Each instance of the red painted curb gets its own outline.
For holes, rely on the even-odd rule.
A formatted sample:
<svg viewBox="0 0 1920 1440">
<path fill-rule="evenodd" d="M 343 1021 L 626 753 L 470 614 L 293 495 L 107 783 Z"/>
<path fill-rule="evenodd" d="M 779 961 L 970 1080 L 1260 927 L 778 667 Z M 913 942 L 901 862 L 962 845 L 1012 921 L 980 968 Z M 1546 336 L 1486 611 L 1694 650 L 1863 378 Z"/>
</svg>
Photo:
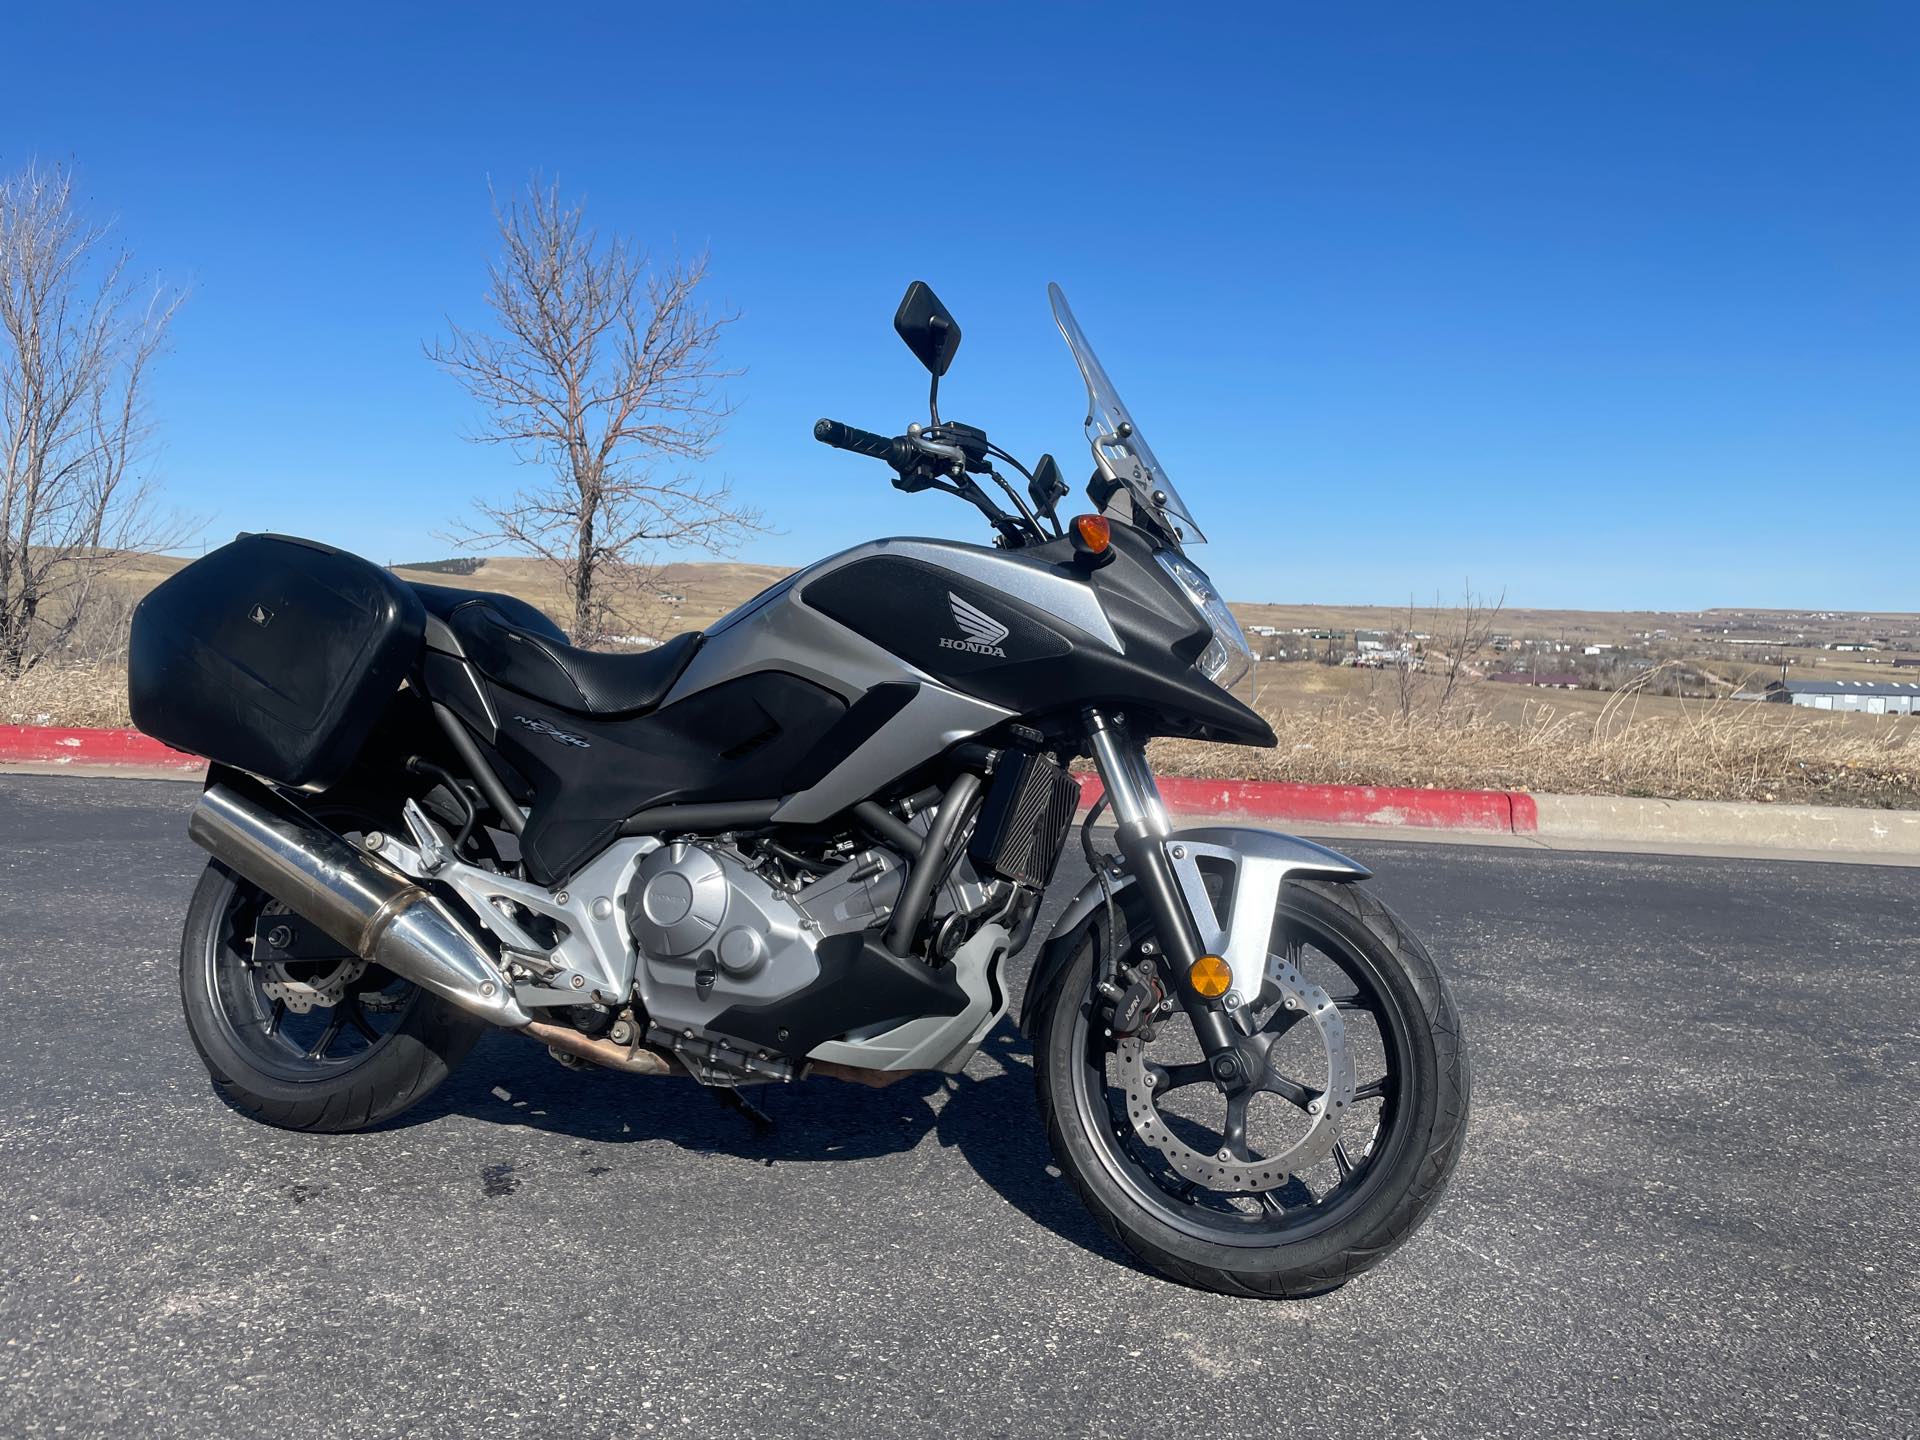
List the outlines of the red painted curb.
<svg viewBox="0 0 1920 1440">
<path fill-rule="evenodd" d="M 1507 833 L 1533 833 L 1539 828 L 1534 797 L 1516 792 L 1302 784 L 1162 776 L 1157 783 L 1168 808 L 1175 813 L 1236 816 L 1268 821 L 1393 826 Z M 136 730 L 0 726 L 0 762 L 200 769 L 205 760 L 169 748 Z M 1079 775 L 1083 805 L 1092 803 L 1102 792 L 1098 777 Z"/>
<path fill-rule="evenodd" d="M 0 726 L 0 762 L 22 762 L 109 766 L 129 766 L 195 769 L 205 767 L 205 759 L 173 750 L 134 729 L 94 729 L 20 726 Z"/>
<path fill-rule="evenodd" d="M 1537 808 L 1532 796 L 1513 792 L 1303 784 L 1160 776 L 1157 785 L 1170 812 L 1244 817 L 1272 821 L 1299 821 L 1346 825 L 1375 825 L 1504 833 L 1531 833 L 1538 829 Z M 1080 775 L 1083 805 L 1092 803 L 1103 791 L 1097 776 Z"/>
</svg>

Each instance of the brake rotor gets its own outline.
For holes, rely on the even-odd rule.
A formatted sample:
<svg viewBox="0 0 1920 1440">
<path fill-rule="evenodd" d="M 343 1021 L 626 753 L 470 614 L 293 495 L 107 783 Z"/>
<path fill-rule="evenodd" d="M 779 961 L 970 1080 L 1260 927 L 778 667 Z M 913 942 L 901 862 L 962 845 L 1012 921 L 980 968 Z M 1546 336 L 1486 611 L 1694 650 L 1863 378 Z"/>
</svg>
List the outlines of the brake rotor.
<svg viewBox="0 0 1920 1440">
<path fill-rule="evenodd" d="M 330 1008 L 342 1002 L 348 987 L 366 970 L 366 962 L 357 958 L 341 959 L 330 973 L 320 977 L 297 978 L 288 973 L 289 967 L 283 964 L 269 964 L 262 969 L 270 978 L 261 981 L 261 990 L 268 998 L 283 1001 L 289 1010 L 297 1014 L 305 1014 L 317 1006 Z"/>
<path fill-rule="evenodd" d="M 1306 980 L 1284 955 L 1269 955 L 1264 995 L 1277 992 L 1280 1010 L 1298 1013 L 1315 1027 L 1327 1060 L 1325 1083 L 1305 1112 L 1312 1121 L 1306 1133 L 1287 1149 L 1271 1155 L 1242 1158 L 1224 1147 L 1211 1155 L 1194 1149 L 1175 1135 L 1159 1111 L 1153 1064 L 1146 1059 L 1144 1043 L 1137 1037 L 1123 1037 L 1115 1047 L 1130 1121 L 1140 1139 L 1159 1153 L 1177 1174 L 1206 1188 L 1225 1193 L 1258 1193 L 1282 1187 L 1297 1174 L 1328 1158 L 1340 1137 L 1340 1124 L 1356 1090 L 1352 1059 L 1346 1048 L 1344 1019 L 1326 990 Z M 1271 1068 L 1271 1042 L 1266 1066 L 1253 1090 L 1268 1089 L 1268 1080 L 1282 1078 Z"/>
<path fill-rule="evenodd" d="M 367 968 L 367 962 L 354 956 L 286 960 L 261 959 L 259 967 L 261 993 L 271 1000 L 283 1002 L 291 1013 L 304 1014 L 317 1007 L 332 1008 L 343 1001 L 348 987 L 360 978 Z M 274 932 L 273 917 L 291 914 L 284 904 L 275 900 L 262 909 L 260 926 L 266 929 L 274 948 L 285 949 L 289 940 Z M 297 976 L 292 972 L 295 965 L 313 973 Z M 290 937 L 295 925 L 290 923 L 286 928 Z M 256 953 L 261 948 L 256 940 Z"/>
</svg>

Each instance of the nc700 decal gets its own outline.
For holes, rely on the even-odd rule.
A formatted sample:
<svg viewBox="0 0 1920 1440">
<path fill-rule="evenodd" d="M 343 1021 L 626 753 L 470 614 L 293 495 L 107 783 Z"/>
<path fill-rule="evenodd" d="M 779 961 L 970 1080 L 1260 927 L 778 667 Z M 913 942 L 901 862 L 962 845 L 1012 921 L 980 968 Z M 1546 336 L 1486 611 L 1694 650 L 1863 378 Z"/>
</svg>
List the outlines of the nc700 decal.
<svg viewBox="0 0 1920 1440">
<path fill-rule="evenodd" d="M 515 722 L 530 730 L 547 736 L 561 743 L 579 748 L 591 748 L 590 742 L 579 735 L 560 729 L 544 719 L 533 719 L 520 715 L 514 715 Z"/>
</svg>

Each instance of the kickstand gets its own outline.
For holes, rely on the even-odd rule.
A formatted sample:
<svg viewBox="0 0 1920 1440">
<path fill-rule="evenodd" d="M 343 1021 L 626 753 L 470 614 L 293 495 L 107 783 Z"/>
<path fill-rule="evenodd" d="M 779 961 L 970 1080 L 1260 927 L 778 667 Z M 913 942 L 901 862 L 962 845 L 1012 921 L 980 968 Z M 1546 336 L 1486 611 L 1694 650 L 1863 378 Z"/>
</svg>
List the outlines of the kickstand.
<svg viewBox="0 0 1920 1440">
<path fill-rule="evenodd" d="M 715 1086 L 707 1088 L 719 1104 L 738 1113 L 761 1135 L 771 1135 L 776 1127 L 772 1118 L 732 1087 Z"/>
</svg>

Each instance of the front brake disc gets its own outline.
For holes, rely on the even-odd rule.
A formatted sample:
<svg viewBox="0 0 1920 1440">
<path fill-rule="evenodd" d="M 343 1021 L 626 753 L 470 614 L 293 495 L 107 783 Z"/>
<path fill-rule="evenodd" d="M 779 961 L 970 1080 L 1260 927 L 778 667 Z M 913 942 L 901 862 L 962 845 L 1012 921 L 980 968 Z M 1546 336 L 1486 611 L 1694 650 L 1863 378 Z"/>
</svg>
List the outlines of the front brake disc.
<svg viewBox="0 0 1920 1440">
<path fill-rule="evenodd" d="M 1185 1179 L 1222 1193 L 1258 1193 L 1282 1187 L 1295 1175 L 1328 1158 L 1340 1136 L 1340 1123 L 1355 1091 L 1354 1067 L 1345 1043 L 1344 1018 L 1324 988 L 1307 981 L 1284 955 L 1269 955 L 1266 979 L 1278 994 L 1281 1008 L 1301 1014 L 1315 1026 L 1327 1059 L 1325 1083 L 1306 1111 L 1313 1123 L 1295 1143 L 1277 1154 L 1242 1159 L 1224 1148 L 1213 1154 L 1202 1153 L 1176 1137 L 1159 1111 L 1152 1067 L 1145 1057 L 1145 1044 L 1137 1037 L 1124 1037 L 1116 1046 L 1129 1117 L 1136 1134 Z M 1255 1090 L 1269 1088 L 1268 1079 L 1278 1078 L 1270 1063 Z"/>
</svg>

